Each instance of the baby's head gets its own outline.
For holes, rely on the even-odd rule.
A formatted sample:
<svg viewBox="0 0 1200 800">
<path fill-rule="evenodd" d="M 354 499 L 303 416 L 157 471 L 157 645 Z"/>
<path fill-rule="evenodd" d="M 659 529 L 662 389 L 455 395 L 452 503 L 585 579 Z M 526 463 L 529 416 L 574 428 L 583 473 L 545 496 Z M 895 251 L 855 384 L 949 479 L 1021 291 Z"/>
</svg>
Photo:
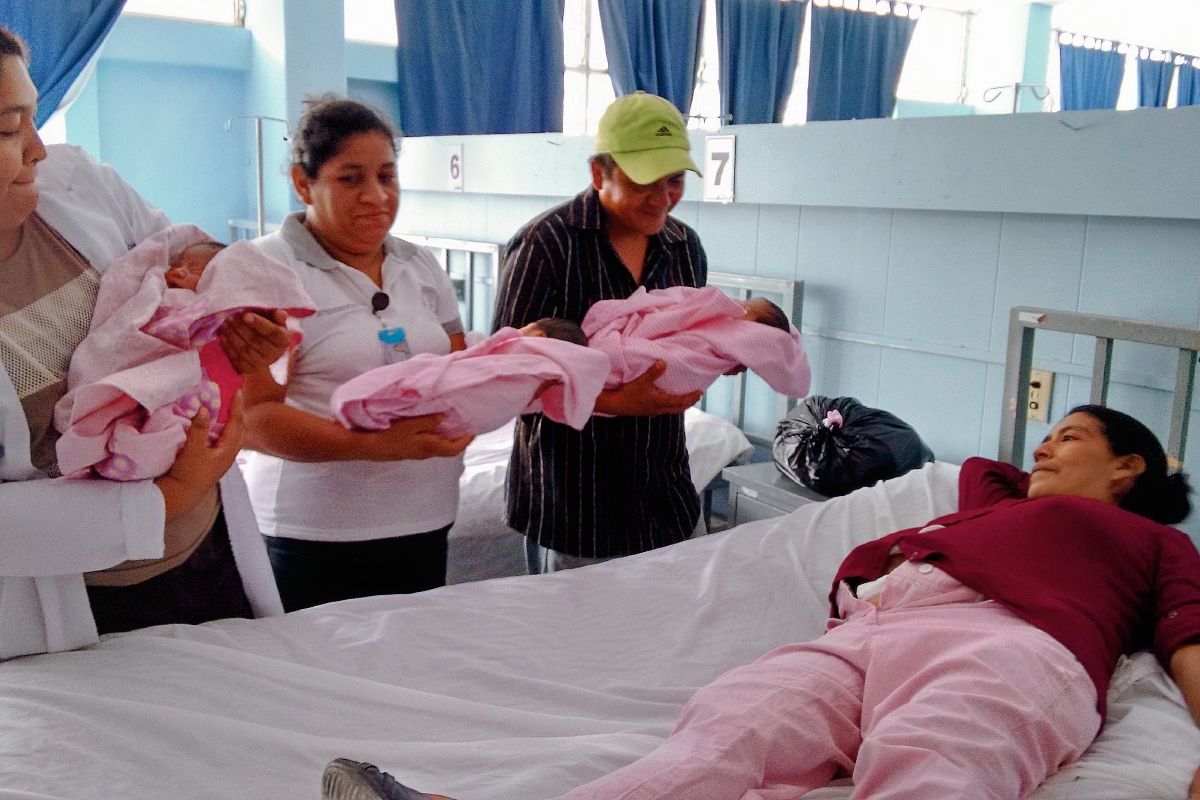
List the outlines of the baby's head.
<svg viewBox="0 0 1200 800">
<path fill-rule="evenodd" d="M 543 318 L 526 325 L 519 330 L 525 337 L 535 337 L 557 339 L 581 346 L 588 346 L 588 340 L 581 327 L 577 324 L 568 320 L 553 318 Z M 531 399 L 536 400 L 548 389 L 558 382 L 553 380 L 544 380 Z"/>
<path fill-rule="evenodd" d="M 581 327 L 577 324 L 568 320 L 553 318 L 542 318 L 521 328 L 521 333 L 525 336 L 541 337 L 561 340 L 582 346 L 588 346 L 588 340 Z"/>
<path fill-rule="evenodd" d="M 777 328 L 785 332 L 790 332 L 791 328 L 790 321 L 782 309 L 764 298 L 758 297 L 736 301 L 745 309 L 746 313 L 741 319 L 747 320 Z"/>
<path fill-rule="evenodd" d="M 194 244 L 184 249 L 177 257 L 165 274 L 166 282 L 169 287 L 187 289 L 195 291 L 199 280 L 208 264 L 217 252 L 225 248 L 224 244 L 214 241 L 210 241 Z"/>
</svg>

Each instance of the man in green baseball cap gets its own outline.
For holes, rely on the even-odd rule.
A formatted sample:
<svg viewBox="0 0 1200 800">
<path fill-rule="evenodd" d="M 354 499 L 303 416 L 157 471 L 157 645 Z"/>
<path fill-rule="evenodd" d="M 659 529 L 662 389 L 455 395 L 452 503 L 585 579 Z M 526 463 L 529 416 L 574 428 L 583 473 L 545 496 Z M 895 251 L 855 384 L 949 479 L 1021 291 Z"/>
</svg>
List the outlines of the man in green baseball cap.
<svg viewBox="0 0 1200 800">
<path fill-rule="evenodd" d="M 601 117 L 590 164 L 592 185 L 577 197 L 530 222 L 506 245 L 493 327 L 521 327 L 546 316 L 581 322 L 593 302 L 630 297 L 639 287 L 704 286 L 707 273 L 707 260 L 695 231 L 668 215 L 682 197 L 686 171 L 699 172 L 690 156 L 686 126 L 677 108 L 661 97 L 639 92 L 616 99 Z M 519 418 L 508 478 L 508 522 L 525 535 L 530 572 L 545 572 L 665 546 L 689 538 L 697 526 L 702 507 L 691 480 L 684 435 L 683 411 L 698 400 L 700 392 L 679 396 L 664 394 L 653 384 L 666 367 L 660 362 L 634 381 L 601 394 L 593 417 L 581 432 L 536 414 Z"/>
</svg>

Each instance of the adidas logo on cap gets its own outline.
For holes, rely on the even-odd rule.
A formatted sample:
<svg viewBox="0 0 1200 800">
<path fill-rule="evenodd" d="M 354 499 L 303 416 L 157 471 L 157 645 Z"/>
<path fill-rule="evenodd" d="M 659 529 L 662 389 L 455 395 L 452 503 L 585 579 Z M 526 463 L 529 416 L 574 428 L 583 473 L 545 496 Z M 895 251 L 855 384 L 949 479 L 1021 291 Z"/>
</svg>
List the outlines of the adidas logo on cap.
<svg viewBox="0 0 1200 800">
<path fill-rule="evenodd" d="M 668 136 L 672 135 L 670 130 L 667 126 L 663 125 L 654 133 L 656 137 Z"/>
</svg>

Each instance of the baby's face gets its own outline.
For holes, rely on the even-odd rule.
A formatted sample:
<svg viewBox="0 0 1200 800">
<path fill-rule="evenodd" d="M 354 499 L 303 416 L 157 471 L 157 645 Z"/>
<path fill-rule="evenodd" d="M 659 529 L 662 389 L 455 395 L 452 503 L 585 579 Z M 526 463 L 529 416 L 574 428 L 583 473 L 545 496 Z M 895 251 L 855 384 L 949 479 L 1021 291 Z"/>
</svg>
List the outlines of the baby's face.
<svg viewBox="0 0 1200 800">
<path fill-rule="evenodd" d="M 546 334 L 540 327 L 538 322 L 535 321 L 524 326 L 519 330 L 523 336 L 528 337 L 547 338 Z"/>
<path fill-rule="evenodd" d="M 184 250 L 171 265 L 165 274 L 167 285 L 173 288 L 181 288 L 195 291 L 199 280 L 208 264 L 219 250 L 214 248 L 199 246 L 192 246 Z"/>
</svg>

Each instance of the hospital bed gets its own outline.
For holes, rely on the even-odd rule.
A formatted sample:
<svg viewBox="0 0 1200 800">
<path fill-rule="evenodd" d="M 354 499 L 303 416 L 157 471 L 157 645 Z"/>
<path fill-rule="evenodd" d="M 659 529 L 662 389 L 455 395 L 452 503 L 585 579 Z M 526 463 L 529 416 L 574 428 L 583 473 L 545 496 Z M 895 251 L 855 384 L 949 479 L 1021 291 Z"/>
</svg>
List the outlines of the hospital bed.
<svg viewBox="0 0 1200 800">
<path fill-rule="evenodd" d="M 423 594 L 344 601 L 275 618 L 163 627 L 112 637 L 81 651 L 29 657 L 0 664 L 0 798 L 316 798 L 322 767 L 335 756 L 373 761 L 411 785 L 467 800 L 533 800 L 552 797 L 630 762 L 662 742 L 690 694 L 723 672 L 782 644 L 822 634 L 831 579 L 844 555 L 859 543 L 955 510 L 958 467 L 938 462 L 901 477 L 793 512 L 659 550 L 573 571 L 450 586 Z M 1183 797 L 1200 758 L 1200 735 L 1179 694 L 1153 658 L 1140 654 L 1120 665 L 1110 688 L 1108 725 L 1080 761 L 1057 774 L 1033 795 L 1038 800 L 1105 800 Z M 849 797 L 848 786 L 834 785 L 809 794 L 809 800 Z"/>
<path fill-rule="evenodd" d="M 523 535 L 505 525 L 505 481 L 513 438 L 513 424 L 476 438 L 464 454 L 465 468 L 460 481 L 460 501 L 457 519 L 449 534 L 447 580 L 450 584 L 526 573 Z M 769 448 L 775 422 L 789 410 L 794 400 L 771 393 L 758 378 L 744 375 L 724 377 L 704 395 L 699 406 L 685 413 L 686 438 L 693 480 L 704 501 L 706 522 L 711 522 L 713 494 L 724 487 L 721 470 L 750 456 L 755 443 Z M 447 238 L 404 235 L 407 240 L 430 249 L 452 279 L 459 301 L 459 310 L 465 329 L 483 335 L 491 331 L 496 286 L 499 282 L 500 244 Z M 708 283 L 740 299 L 763 295 L 778 304 L 799 330 L 802 324 L 803 282 L 719 273 L 710 273 Z M 745 432 L 748 402 L 761 409 L 767 427 Z"/>
</svg>

